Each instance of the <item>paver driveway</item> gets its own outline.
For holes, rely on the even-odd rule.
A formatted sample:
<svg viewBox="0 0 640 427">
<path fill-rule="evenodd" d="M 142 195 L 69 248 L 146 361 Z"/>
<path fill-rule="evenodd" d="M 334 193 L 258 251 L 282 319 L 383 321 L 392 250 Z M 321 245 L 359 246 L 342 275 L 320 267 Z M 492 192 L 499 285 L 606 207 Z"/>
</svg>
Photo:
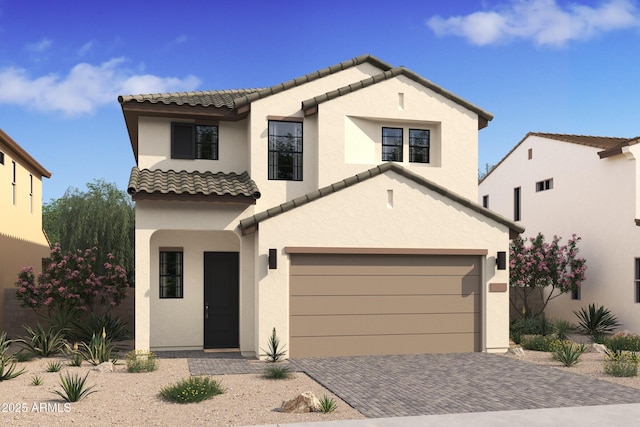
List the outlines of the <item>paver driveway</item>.
<svg viewBox="0 0 640 427">
<path fill-rule="evenodd" d="M 303 371 L 344 400 L 367 417 L 386 417 L 545 408 L 633 403 L 640 403 L 640 390 L 590 378 L 555 368 L 533 364 L 499 355 L 482 353 L 399 355 L 296 359 L 289 361 L 295 369 Z"/>
</svg>

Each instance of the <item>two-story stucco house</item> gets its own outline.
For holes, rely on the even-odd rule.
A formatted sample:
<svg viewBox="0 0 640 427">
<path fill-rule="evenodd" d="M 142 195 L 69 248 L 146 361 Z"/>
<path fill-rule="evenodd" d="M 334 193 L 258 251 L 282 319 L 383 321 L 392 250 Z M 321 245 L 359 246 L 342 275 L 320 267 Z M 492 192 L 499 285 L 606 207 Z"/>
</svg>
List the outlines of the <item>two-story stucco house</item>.
<svg viewBox="0 0 640 427">
<path fill-rule="evenodd" d="M 274 326 L 291 357 L 337 355 L 471 351 L 504 351 L 508 346 L 508 271 L 496 269 L 496 253 L 507 251 L 510 237 L 524 228 L 477 205 L 477 132 L 490 122 L 492 115 L 403 67 L 395 67 L 367 54 L 268 88 L 125 96 L 119 97 L 136 161 L 127 188 L 136 204 L 136 348 L 185 349 L 238 348 L 244 356 L 261 356 Z"/>
<path fill-rule="evenodd" d="M 11 311 L 5 308 L 5 300 L 15 295 L 15 284 L 22 267 L 33 266 L 36 274 L 41 271 L 42 259 L 50 256 L 50 246 L 42 227 L 42 177 L 50 178 L 51 174 L 4 131 L 0 129 L 0 211 L 2 220 L 0 222 L 0 309 L 0 331 L 4 330 L 10 320 L 5 318 Z"/>
<path fill-rule="evenodd" d="M 501 160 L 479 184 L 479 200 L 490 209 L 525 225 L 527 229 L 526 238 L 535 236 L 541 231 L 548 241 L 555 235 L 562 237 L 564 244 L 574 233 L 582 238 L 578 245 L 580 255 L 586 259 L 586 279 L 578 292 L 569 293 L 551 300 L 545 311 L 547 315 L 578 323 L 573 311 L 592 303 L 605 306 L 622 322 L 622 328 L 640 333 L 640 168 L 637 160 L 640 156 L 640 138 L 622 138 L 540 133 L 529 133 Z"/>
</svg>

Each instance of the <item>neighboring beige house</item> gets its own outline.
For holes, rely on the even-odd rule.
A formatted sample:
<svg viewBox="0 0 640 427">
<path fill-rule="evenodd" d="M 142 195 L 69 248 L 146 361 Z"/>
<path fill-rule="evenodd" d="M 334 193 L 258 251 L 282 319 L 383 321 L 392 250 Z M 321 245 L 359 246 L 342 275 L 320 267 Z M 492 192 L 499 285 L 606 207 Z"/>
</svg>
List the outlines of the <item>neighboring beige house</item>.
<svg viewBox="0 0 640 427">
<path fill-rule="evenodd" d="M 558 234 L 565 244 L 574 233 L 582 238 L 578 246 L 580 255 L 586 259 L 586 278 L 579 292 L 566 294 L 551 300 L 546 310 L 546 315 L 578 323 L 573 311 L 592 303 L 606 306 L 622 323 L 621 328 L 640 333 L 640 172 L 637 160 L 640 156 L 640 138 L 619 138 L 541 133 L 529 133 L 503 158 L 479 184 L 479 200 L 486 207 L 525 225 L 528 231 L 522 237 L 533 237 L 542 231 L 548 241 Z"/>
<path fill-rule="evenodd" d="M 292 357 L 342 355 L 478 351 L 504 351 L 508 346 L 508 270 L 496 270 L 496 253 L 508 250 L 509 239 L 524 228 L 477 205 L 477 131 L 487 126 L 492 115 L 405 68 L 394 67 L 374 57 L 364 55 L 268 88 L 119 96 L 137 165 L 132 170 L 128 190 L 136 204 L 136 348 L 141 349 L 189 349 L 238 348 L 244 356 L 263 356 L 273 327 Z"/>
<path fill-rule="evenodd" d="M 50 246 L 42 226 L 42 177 L 50 178 L 51 174 L 0 128 L 0 210 L 1 214 L 0 233 L 0 305 L 3 309 L 0 318 L 0 331 L 4 331 L 11 319 L 5 317 L 11 313 L 5 306 L 6 295 L 15 294 L 15 284 L 22 267 L 33 266 L 36 274 L 42 270 L 42 259 L 50 255 Z"/>
</svg>

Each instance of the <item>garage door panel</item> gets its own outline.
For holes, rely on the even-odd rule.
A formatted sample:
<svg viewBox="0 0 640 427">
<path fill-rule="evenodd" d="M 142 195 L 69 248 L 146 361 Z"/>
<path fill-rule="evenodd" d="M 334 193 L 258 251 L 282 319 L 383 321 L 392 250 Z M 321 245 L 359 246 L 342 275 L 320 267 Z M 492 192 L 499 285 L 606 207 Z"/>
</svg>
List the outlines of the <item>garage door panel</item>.
<svg viewBox="0 0 640 427">
<path fill-rule="evenodd" d="M 375 275 L 379 274 L 392 275 L 480 275 L 479 265 L 470 257 L 434 256 L 415 256 L 399 255 L 395 256 L 345 255 L 296 255 L 291 258 L 290 275 L 307 275 L 328 274 L 327 268 L 331 269 L 331 274 L 342 275 Z"/>
<path fill-rule="evenodd" d="M 444 313 L 442 314 L 432 314 L 352 315 L 314 316 L 293 316 L 290 328 L 290 337 L 305 336 L 311 337 L 315 336 L 346 335 L 356 336 L 361 335 L 423 334 L 442 333 L 459 333 L 474 332 L 479 321 L 479 313 Z"/>
<path fill-rule="evenodd" d="M 394 277 L 367 275 L 357 277 L 345 276 L 309 275 L 311 276 L 292 276 L 290 283 L 290 295 L 391 295 L 406 294 L 417 295 L 422 294 L 445 295 L 449 294 L 466 295 L 480 291 L 479 276 L 403 276 L 400 280 Z"/>
<path fill-rule="evenodd" d="M 462 298 L 458 295 L 378 295 L 302 296 L 292 296 L 290 300 L 290 316 L 305 315 L 384 314 L 440 313 L 459 312 L 481 312 L 480 298 L 478 294 L 469 295 Z"/>
<path fill-rule="evenodd" d="M 390 336 L 383 337 L 379 336 L 355 336 L 305 337 L 292 337 L 289 345 L 290 357 L 296 358 L 309 357 L 324 357 L 336 355 L 336 349 L 340 349 L 340 354 L 349 355 L 375 355 L 398 354 L 446 353 L 457 352 L 470 352 L 479 351 L 481 347 L 481 338 L 479 333 L 467 333 L 465 334 L 442 334 Z"/>
</svg>

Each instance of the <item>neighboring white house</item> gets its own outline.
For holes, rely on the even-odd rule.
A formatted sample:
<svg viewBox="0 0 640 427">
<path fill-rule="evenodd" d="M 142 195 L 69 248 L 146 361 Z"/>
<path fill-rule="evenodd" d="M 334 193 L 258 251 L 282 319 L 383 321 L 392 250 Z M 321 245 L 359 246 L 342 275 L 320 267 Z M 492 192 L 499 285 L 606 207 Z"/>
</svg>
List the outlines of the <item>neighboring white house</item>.
<svg viewBox="0 0 640 427">
<path fill-rule="evenodd" d="M 128 190 L 136 204 L 136 347 L 140 349 L 185 349 L 238 348 L 244 356 L 262 356 L 273 327 L 292 357 L 336 355 L 470 351 L 504 351 L 508 346 L 508 270 L 496 270 L 496 252 L 507 251 L 510 239 L 524 228 L 474 203 L 477 198 L 477 134 L 493 116 L 405 68 L 394 67 L 374 57 L 364 55 L 268 88 L 119 96 L 137 165 L 132 170 Z"/>
<path fill-rule="evenodd" d="M 640 153 L 640 138 L 619 138 L 539 133 L 529 133 L 501 160 L 479 184 L 479 201 L 486 207 L 526 226 L 527 231 L 522 237 L 534 237 L 541 231 L 548 241 L 558 234 L 565 244 L 574 233 L 582 238 L 578 246 L 580 255 L 586 259 L 586 278 L 579 292 L 566 294 L 551 300 L 545 311 L 547 315 L 578 323 L 573 311 L 592 303 L 605 306 L 622 322 L 622 328 L 640 332 L 640 175 L 638 160 Z"/>
</svg>

